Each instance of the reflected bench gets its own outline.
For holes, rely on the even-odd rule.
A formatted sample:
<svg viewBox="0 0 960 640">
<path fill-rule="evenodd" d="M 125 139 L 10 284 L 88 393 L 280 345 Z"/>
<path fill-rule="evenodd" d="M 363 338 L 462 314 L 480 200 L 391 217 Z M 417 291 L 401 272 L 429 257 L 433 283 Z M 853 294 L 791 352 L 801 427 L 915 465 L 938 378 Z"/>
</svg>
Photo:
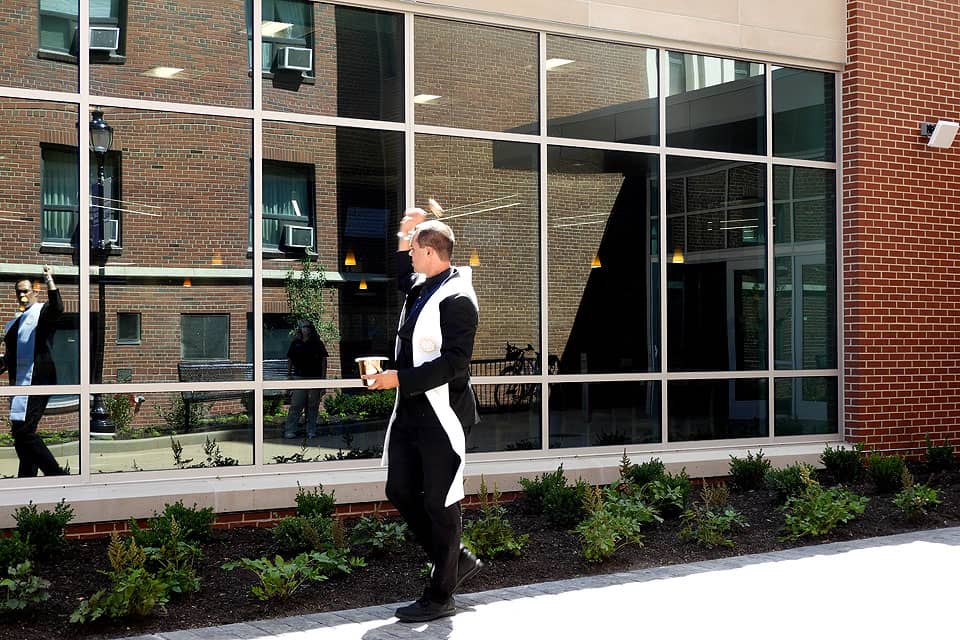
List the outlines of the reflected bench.
<svg viewBox="0 0 960 640">
<path fill-rule="evenodd" d="M 180 382 L 232 382 L 253 380 L 253 362 L 217 361 L 205 361 L 201 362 L 181 361 L 178 365 L 178 377 Z M 220 390 L 183 391 L 181 395 L 184 405 L 184 426 L 187 431 L 193 427 L 190 423 L 192 414 L 191 407 L 194 403 L 200 403 L 231 399 L 252 399 L 253 390 Z M 286 359 L 263 360 L 264 380 L 284 380 L 288 378 L 287 371 L 288 363 Z M 263 391 L 266 398 L 282 396 L 287 392 L 277 389 Z"/>
</svg>

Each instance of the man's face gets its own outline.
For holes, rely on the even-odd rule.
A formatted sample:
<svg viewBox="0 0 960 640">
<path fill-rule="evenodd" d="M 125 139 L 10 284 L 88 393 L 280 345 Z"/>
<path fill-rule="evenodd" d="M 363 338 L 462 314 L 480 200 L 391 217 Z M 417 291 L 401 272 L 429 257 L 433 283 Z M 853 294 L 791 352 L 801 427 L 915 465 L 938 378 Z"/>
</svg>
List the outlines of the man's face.
<svg viewBox="0 0 960 640">
<path fill-rule="evenodd" d="M 33 290 L 29 280 L 24 280 L 16 283 L 16 296 L 18 305 L 24 309 L 29 308 L 37 299 L 37 293 Z"/>
<path fill-rule="evenodd" d="M 429 275 L 432 262 L 433 248 L 419 245 L 419 237 L 415 236 L 411 244 L 410 255 L 412 259 L 413 270 L 418 273 Z"/>
</svg>

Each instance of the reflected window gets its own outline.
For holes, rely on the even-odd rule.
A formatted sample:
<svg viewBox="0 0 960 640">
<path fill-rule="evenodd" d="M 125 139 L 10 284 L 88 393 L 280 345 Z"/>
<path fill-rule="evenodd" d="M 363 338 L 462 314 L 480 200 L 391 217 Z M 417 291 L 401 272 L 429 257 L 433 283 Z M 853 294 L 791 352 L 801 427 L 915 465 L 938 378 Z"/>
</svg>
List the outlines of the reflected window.
<svg viewBox="0 0 960 640">
<path fill-rule="evenodd" d="M 141 343 L 141 314 L 129 312 L 118 312 L 116 320 L 117 344 L 124 345 L 137 345 Z"/>
<path fill-rule="evenodd" d="M 315 248 L 314 231 L 314 207 L 313 203 L 314 181 L 314 169 L 313 165 L 264 161 L 263 170 L 263 248 L 268 249 L 277 249 L 304 252 Z"/>
<path fill-rule="evenodd" d="M 186 360 L 229 360 L 229 332 L 230 326 L 229 315 L 223 314 L 181 314 L 181 359 Z"/>
<path fill-rule="evenodd" d="M 549 345 L 560 374 L 658 371 L 659 367 L 660 318 L 660 284 L 657 233 L 659 225 L 659 158 L 650 154 L 550 146 L 548 153 Z"/>
<path fill-rule="evenodd" d="M 831 73 L 778 67 L 773 67 L 772 72 L 773 152 L 775 156 L 830 161 L 835 161 L 835 74 Z"/>
<path fill-rule="evenodd" d="M 667 307 L 669 370 L 674 371 L 739 370 L 765 369 L 767 365 L 766 262 L 766 170 L 764 165 L 689 158 L 669 157 L 667 161 L 667 232 L 668 280 Z"/>
<path fill-rule="evenodd" d="M 660 383 L 655 381 L 632 382 L 574 383 L 550 384 L 550 448 L 623 445 L 660 442 L 661 404 Z"/>
<path fill-rule="evenodd" d="M 126 0 L 87 0 L 89 4 L 90 21 L 89 43 L 91 62 L 122 62 L 125 49 Z M 47 52 L 68 55 L 74 57 L 78 56 L 79 40 L 78 28 L 79 20 L 79 4 L 77 0 L 39 0 L 39 49 L 42 54 Z"/>
<path fill-rule="evenodd" d="M 292 73 L 312 77 L 314 73 L 313 57 L 314 48 L 313 3 L 305 0 L 262 0 L 262 21 L 260 26 L 262 41 L 262 72 L 267 73 Z M 252 20 L 252 8 L 251 1 L 247 0 L 246 5 L 248 26 L 250 59 L 252 62 L 252 31 L 249 27 Z"/>
<path fill-rule="evenodd" d="M 667 146 L 741 153 L 766 154 L 765 113 L 765 64 L 676 52 L 668 52 L 668 93 L 666 101 Z"/>
<path fill-rule="evenodd" d="M 668 382 L 668 438 L 670 442 L 761 437 L 768 436 L 768 381 L 764 379 L 734 379 L 730 380 L 677 380 Z"/>
<path fill-rule="evenodd" d="M 79 160 L 76 148 L 50 145 L 43 145 L 41 150 L 42 168 L 42 196 L 41 241 L 45 244 L 76 246 L 76 236 L 78 229 L 79 195 L 78 177 L 79 173 Z M 122 203 L 120 193 L 120 152 L 110 151 L 105 155 L 104 168 L 104 218 L 110 237 L 115 238 L 114 244 L 119 246 Z M 91 185 L 97 182 L 97 160 L 91 152 L 90 175 Z M 97 215 L 95 199 L 92 195 L 91 217 Z"/>
<path fill-rule="evenodd" d="M 777 378 L 774 383 L 775 393 L 775 435 L 780 436 L 839 433 L 838 380 L 834 377 L 802 377 L 800 378 Z"/>
<path fill-rule="evenodd" d="M 658 128 L 659 124 L 657 50 L 640 47 L 549 35 L 547 39 L 546 61 L 548 134 L 554 136 L 642 144 L 659 144 Z"/>
<path fill-rule="evenodd" d="M 281 313 L 263 313 L 263 360 L 283 360 L 286 365 L 287 352 L 292 339 L 291 328 L 288 315 Z M 253 314 L 247 313 L 247 334 L 246 345 L 248 362 L 253 362 L 254 333 L 253 328 Z"/>
</svg>

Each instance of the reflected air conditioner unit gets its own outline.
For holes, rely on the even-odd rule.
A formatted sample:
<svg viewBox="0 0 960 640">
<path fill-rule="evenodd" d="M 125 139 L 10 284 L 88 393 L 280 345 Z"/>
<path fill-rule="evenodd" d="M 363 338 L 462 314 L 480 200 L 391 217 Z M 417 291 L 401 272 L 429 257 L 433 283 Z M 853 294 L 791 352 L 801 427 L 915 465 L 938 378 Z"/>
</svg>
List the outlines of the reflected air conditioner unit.
<svg viewBox="0 0 960 640">
<path fill-rule="evenodd" d="M 310 248 L 314 245 L 313 238 L 313 231 L 312 227 L 297 226 L 291 225 L 284 225 L 284 246 L 291 248 Z"/>
<path fill-rule="evenodd" d="M 105 245 L 119 245 L 119 221 L 115 219 L 104 219 L 104 227 L 103 240 Z"/>
<path fill-rule="evenodd" d="M 313 52 L 311 48 L 297 47 L 278 47 L 276 55 L 276 68 L 279 70 L 288 70 L 306 72 L 312 71 L 312 64 Z"/>
<path fill-rule="evenodd" d="M 90 27 L 89 32 L 89 49 L 95 51 L 115 52 L 119 49 L 120 31 L 119 27 Z"/>
</svg>

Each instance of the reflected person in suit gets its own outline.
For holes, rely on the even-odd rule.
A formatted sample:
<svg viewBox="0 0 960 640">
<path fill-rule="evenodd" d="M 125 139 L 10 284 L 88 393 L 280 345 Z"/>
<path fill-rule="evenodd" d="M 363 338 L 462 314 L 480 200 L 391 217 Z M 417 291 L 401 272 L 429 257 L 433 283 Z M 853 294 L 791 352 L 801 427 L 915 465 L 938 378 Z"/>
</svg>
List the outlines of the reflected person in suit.
<svg viewBox="0 0 960 640">
<path fill-rule="evenodd" d="M 38 291 L 33 289 L 29 278 L 16 281 L 15 290 L 19 309 L 14 318 L 5 324 L 3 341 L 5 348 L 0 374 L 5 368 L 8 372 L 10 385 L 52 385 L 57 383 L 56 369 L 52 355 L 52 342 L 57 322 L 63 314 L 63 303 L 53 278 L 53 268 L 44 265 L 43 274 L 47 289 L 47 302 L 37 302 Z M 11 401 L 10 420 L 14 444 L 19 460 L 18 477 L 36 477 L 41 470 L 46 476 L 67 474 L 37 434 L 37 428 L 49 401 L 49 395 L 14 396 Z"/>
</svg>

